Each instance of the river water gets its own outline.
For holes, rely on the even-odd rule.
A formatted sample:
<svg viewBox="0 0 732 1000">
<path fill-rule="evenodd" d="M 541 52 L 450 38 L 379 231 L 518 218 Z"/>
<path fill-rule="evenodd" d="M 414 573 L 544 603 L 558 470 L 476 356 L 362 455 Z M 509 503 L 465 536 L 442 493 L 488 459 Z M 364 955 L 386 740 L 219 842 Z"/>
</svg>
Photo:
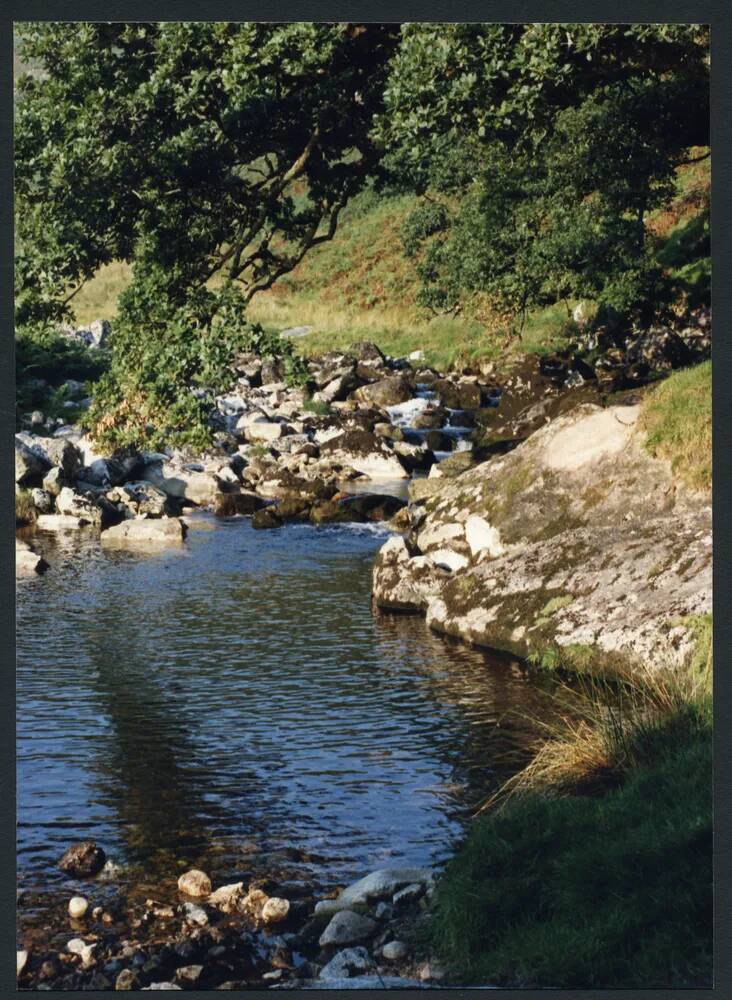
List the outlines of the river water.
<svg viewBox="0 0 732 1000">
<path fill-rule="evenodd" d="M 74 886 L 57 868 L 58 858 L 72 842 L 92 838 L 145 888 L 173 882 L 182 868 L 195 864 L 229 881 L 278 866 L 294 877 L 329 884 L 355 879 L 375 868 L 397 864 L 438 864 L 448 856 L 476 803 L 518 766 L 512 754 L 525 748 L 533 730 L 525 716 L 546 714 L 551 696 L 512 662 L 458 645 L 430 633 L 422 618 L 375 614 L 370 604 L 370 574 L 375 552 L 388 535 L 384 527 L 291 525 L 275 531 L 254 531 L 247 519 L 218 520 L 202 513 L 182 549 L 160 553 L 104 551 L 93 532 L 37 537 L 52 568 L 42 577 L 19 582 L 17 594 L 18 881 L 23 890 L 47 891 Z"/>
</svg>

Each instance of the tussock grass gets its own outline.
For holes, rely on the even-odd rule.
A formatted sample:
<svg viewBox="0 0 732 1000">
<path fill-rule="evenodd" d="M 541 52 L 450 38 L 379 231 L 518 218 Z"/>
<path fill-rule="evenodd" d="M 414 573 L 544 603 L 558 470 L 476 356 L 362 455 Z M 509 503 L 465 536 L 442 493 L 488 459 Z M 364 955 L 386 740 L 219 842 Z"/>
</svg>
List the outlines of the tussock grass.
<svg viewBox="0 0 732 1000">
<path fill-rule="evenodd" d="M 558 717 L 547 724 L 530 764 L 485 804 L 466 840 L 438 883 L 428 931 L 431 946 L 445 962 L 456 982 L 526 987 L 595 988 L 710 987 L 712 952 L 712 764 L 711 623 L 705 615 L 697 632 L 699 653 L 686 668 L 623 675 L 612 685 L 595 677 L 561 689 Z"/>
<path fill-rule="evenodd" d="M 511 779 L 481 807 L 481 812 L 527 793 L 539 792 L 550 797 L 594 793 L 619 786 L 633 772 L 652 763 L 667 741 L 670 747 L 678 737 L 682 742 L 694 738 L 711 726 L 711 645 L 700 630 L 698 644 L 704 646 L 701 656 L 709 656 L 704 668 L 698 665 L 696 654 L 694 668 L 631 670 L 622 675 L 577 677 L 573 683 L 559 685 L 556 694 L 559 710 L 554 718 L 540 724 L 541 732 L 530 764 Z"/>
<path fill-rule="evenodd" d="M 31 497 L 30 491 L 26 490 L 18 490 L 15 494 L 15 513 L 16 527 L 31 524 L 37 519 L 37 511 Z"/>
<path fill-rule="evenodd" d="M 674 474 L 692 490 L 703 491 L 711 489 L 712 473 L 712 424 L 711 361 L 706 361 L 692 368 L 680 370 L 672 374 L 649 393 L 644 402 L 639 425 L 646 435 L 645 446 L 654 457 L 670 460 Z"/>
</svg>

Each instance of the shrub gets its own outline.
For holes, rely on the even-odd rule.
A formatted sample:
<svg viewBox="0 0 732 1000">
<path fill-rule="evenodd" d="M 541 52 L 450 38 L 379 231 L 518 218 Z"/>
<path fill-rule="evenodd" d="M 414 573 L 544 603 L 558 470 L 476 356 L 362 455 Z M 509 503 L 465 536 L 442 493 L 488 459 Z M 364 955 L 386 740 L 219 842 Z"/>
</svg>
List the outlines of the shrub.
<svg viewBox="0 0 732 1000">
<path fill-rule="evenodd" d="M 120 296 L 118 317 L 112 336 L 113 364 L 95 388 L 90 417 L 95 438 L 101 445 L 160 448 L 169 445 L 203 448 L 212 442 L 212 429 L 208 420 L 215 394 L 228 388 L 233 379 L 231 363 L 236 354 L 245 350 L 282 360 L 287 381 L 295 385 L 305 380 L 306 367 L 289 342 L 246 321 L 243 299 L 228 286 L 215 291 L 202 288 L 176 295 L 167 276 L 159 268 L 138 269 L 132 282 Z"/>
</svg>

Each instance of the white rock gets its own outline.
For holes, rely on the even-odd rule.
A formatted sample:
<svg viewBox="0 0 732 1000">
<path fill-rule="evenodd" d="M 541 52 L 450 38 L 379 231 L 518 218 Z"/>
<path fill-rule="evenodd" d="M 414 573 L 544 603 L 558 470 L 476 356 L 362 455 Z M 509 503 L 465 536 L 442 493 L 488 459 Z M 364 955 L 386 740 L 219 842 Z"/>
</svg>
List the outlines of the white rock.
<svg viewBox="0 0 732 1000">
<path fill-rule="evenodd" d="M 210 895 L 212 890 L 212 884 L 210 878 L 205 872 L 195 869 L 191 869 L 180 876 L 177 883 L 179 891 L 189 896 L 196 898 L 202 898 Z"/>
<path fill-rule="evenodd" d="M 16 961 L 17 976 L 20 976 L 26 966 L 29 954 L 27 950 L 17 950 Z"/>
<path fill-rule="evenodd" d="M 450 549 L 439 549 L 430 551 L 430 556 L 435 565 L 439 566 L 443 566 L 453 572 L 463 569 L 468 566 L 469 562 L 468 557 Z"/>
<path fill-rule="evenodd" d="M 278 897 L 271 897 L 266 900 L 263 906 L 261 914 L 262 921 L 266 924 L 278 923 L 286 918 L 290 909 L 290 902 L 286 899 Z"/>
<path fill-rule="evenodd" d="M 70 899 L 68 906 L 68 911 L 70 916 L 75 919 L 80 919 L 86 914 L 89 904 L 86 898 L 79 896 L 75 896 Z"/>
<path fill-rule="evenodd" d="M 188 921 L 199 926 L 204 926 L 208 925 L 209 921 L 208 915 L 203 907 L 197 905 L 192 903 L 185 903 L 184 906 L 186 917 Z"/>
<path fill-rule="evenodd" d="M 250 424 L 246 429 L 245 433 L 248 441 L 257 443 L 276 441 L 286 433 L 286 425 L 281 423 L 261 421 L 257 421 Z"/>
<path fill-rule="evenodd" d="M 83 528 L 90 528 L 93 526 L 85 519 L 69 515 L 61 515 L 45 514 L 38 517 L 36 521 L 36 526 L 39 530 L 56 532 L 70 530 L 77 530 Z"/>
<path fill-rule="evenodd" d="M 153 983 L 146 987 L 142 987 L 142 991 L 161 990 L 181 990 L 181 987 L 170 982 L 160 982 L 158 983 Z"/>
<path fill-rule="evenodd" d="M 16 576 L 34 576 L 41 573 L 48 567 L 48 563 L 40 556 L 33 552 L 29 544 L 23 541 L 16 539 Z"/>
<path fill-rule="evenodd" d="M 494 558 L 500 556 L 505 552 L 505 548 L 501 542 L 499 530 L 483 518 L 477 515 L 471 515 L 467 520 L 465 526 L 466 539 L 474 556 L 480 551 L 487 551 L 490 556 Z"/>
<path fill-rule="evenodd" d="M 93 956 L 96 945 L 95 943 L 88 944 L 80 938 L 76 938 L 69 941 L 67 945 L 67 950 L 73 954 L 77 954 L 81 957 L 83 966 L 89 966 L 93 960 Z"/>
</svg>

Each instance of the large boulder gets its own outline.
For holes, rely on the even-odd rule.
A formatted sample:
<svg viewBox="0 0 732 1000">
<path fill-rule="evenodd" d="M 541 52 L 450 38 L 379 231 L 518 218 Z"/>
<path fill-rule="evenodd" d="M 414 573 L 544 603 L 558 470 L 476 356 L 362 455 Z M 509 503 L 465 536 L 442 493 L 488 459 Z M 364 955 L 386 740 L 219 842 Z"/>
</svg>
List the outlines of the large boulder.
<svg viewBox="0 0 732 1000">
<path fill-rule="evenodd" d="M 360 387 L 352 394 L 352 398 L 358 402 L 382 408 L 405 402 L 413 397 L 413 387 L 410 379 L 400 373 Z"/>
<path fill-rule="evenodd" d="M 369 431 L 352 429 L 335 436 L 320 444 L 321 455 L 338 461 L 371 478 L 377 479 L 408 478 L 408 474 L 400 457 L 388 446 L 383 438 L 379 438 Z"/>
<path fill-rule="evenodd" d="M 75 492 L 71 487 L 63 487 L 56 498 L 56 508 L 59 514 L 77 518 L 94 525 L 101 526 L 103 521 L 103 511 L 101 507 L 95 500 Z"/>
<path fill-rule="evenodd" d="M 319 939 L 320 947 L 339 946 L 353 944 L 369 939 L 374 936 L 378 928 L 377 922 L 365 915 L 348 910 L 341 910 L 332 917 Z"/>
<path fill-rule="evenodd" d="M 45 475 L 51 467 L 51 463 L 41 450 L 34 449 L 23 440 L 19 434 L 15 436 L 15 481 L 18 486 L 40 486 Z"/>
<path fill-rule="evenodd" d="M 144 478 L 163 491 L 170 497 L 191 502 L 203 506 L 214 505 L 222 492 L 221 483 L 213 471 L 187 468 L 178 464 L 166 461 L 155 461 L 145 465 Z"/>
<path fill-rule="evenodd" d="M 17 435 L 35 453 L 47 462 L 49 468 L 58 466 L 67 480 L 71 481 L 77 477 L 83 465 L 82 453 L 77 445 L 71 440 L 61 437 L 38 436 L 27 434 Z"/>
<path fill-rule="evenodd" d="M 141 545 L 146 546 L 171 545 L 182 544 L 186 534 L 186 526 L 180 518 L 136 518 L 124 521 L 102 532 L 101 539 L 103 543 L 115 546 L 132 546 Z"/>
<path fill-rule="evenodd" d="M 597 653 L 611 659 L 660 667 L 682 662 L 695 646 L 697 617 L 711 612 L 711 498 L 690 493 L 675 480 L 668 462 L 652 458 L 643 447 L 643 434 L 636 429 L 639 406 L 598 407 L 587 403 L 553 421 L 515 449 L 453 477 L 436 478 L 437 492 L 422 499 L 423 516 L 414 529 L 415 549 L 392 538 L 381 551 L 374 567 L 373 595 L 379 607 L 424 610 L 429 627 L 475 644 L 500 649 L 522 656 L 553 649 L 561 657 Z"/>
</svg>

